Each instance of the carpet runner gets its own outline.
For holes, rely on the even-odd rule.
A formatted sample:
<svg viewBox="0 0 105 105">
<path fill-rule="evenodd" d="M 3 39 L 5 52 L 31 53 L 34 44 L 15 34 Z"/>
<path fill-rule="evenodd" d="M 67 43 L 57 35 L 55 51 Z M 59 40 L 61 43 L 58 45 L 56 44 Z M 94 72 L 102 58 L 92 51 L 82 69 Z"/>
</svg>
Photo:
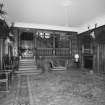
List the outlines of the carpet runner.
<svg viewBox="0 0 105 105">
<path fill-rule="evenodd" d="M 30 105 L 29 91 L 28 88 L 27 76 L 25 75 L 19 75 L 19 77 L 17 78 L 19 78 L 17 91 L 16 95 L 15 104 L 13 105 Z"/>
</svg>

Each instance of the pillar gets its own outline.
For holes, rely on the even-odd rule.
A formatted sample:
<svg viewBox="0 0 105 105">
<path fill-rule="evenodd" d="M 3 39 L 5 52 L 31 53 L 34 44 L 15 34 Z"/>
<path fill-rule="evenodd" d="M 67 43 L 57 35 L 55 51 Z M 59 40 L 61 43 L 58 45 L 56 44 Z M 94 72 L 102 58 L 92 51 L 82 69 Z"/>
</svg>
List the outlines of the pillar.
<svg viewBox="0 0 105 105">
<path fill-rule="evenodd" d="M 55 56 L 55 33 L 53 33 L 53 56 Z"/>
<path fill-rule="evenodd" d="M 1 37 L 0 42 L 0 70 L 4 69 L 3 68 L 3 53 L 4 55 L 3 51 L 4 47 L 3 49 L 3 39 Z"/>
<path fill-rule="evenodd" d="M 17 28 L 18 33 L 17 31 L 18 35 L 18 55 L 21 60 L 20 48 L 21 42 L 21 37 L 20 39 L 21 35 L 22 32 L 18 29 Z"/>
<path fill-rule="evenodd" d="M 34 60 L 37 52 L 36 49 L 37 46 L 36 45 L 36 31 L 34 31 L 33 34 L 34 34 L 33 37 L 33 52 Z"/>
</svg>

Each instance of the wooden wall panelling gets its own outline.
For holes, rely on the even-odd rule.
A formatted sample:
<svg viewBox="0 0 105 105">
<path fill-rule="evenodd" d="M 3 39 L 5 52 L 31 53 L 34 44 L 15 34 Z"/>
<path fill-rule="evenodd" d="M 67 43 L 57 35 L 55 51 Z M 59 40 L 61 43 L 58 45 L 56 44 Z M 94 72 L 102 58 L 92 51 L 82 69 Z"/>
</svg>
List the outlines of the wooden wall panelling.
<svg viewBox="0 0 105 105">
<path fill-rule="evenodd" d="M 104 72 L 104 44 L 102 44 L 102 72 Z"/>
<path fill-rule="evenodd" d="M 104 65 L 104 45 L 102 43 L 102 71 L 103 73 Z"/>
<path fill-rule="evenodd" d="M 100 62 L 101 54 L 101 47 L 99 43 L 99 73 L 101 69 L 101 60 Z"/>
<path fill-rule="evenodd" d="M 100 60 L 101 60 L 101 73 L 103 70 L 103 58 L 104 60 L 103 55 L 103 43 L 101 46 L 102 55 L 100 56 L 102 56 Z"/>
<path fill-rule="evenodd" d="M 104 62 L 104 67 L 103 71 L 105 74 L 105 43 L 104 45 L 104 59 L 103 64 Z"/>
<path fill-rule="evenodd" d="M 103 69 L 103 45 L 101 43 L 101 60 L 100 58 L 101 62 L 101 73 Z"/>
<path fill-rule="evenodd" d="M 105 73 L 105 44 L 103 44 L 103 67 L 102 72 Z"/>
<path fill-rule="evenodd" d="M 99 62 L 99 53 L 100 55 L 99 49 L 100 47 L 98 43 L 97 50 L 97 63 L 96 61 L 97 67 L 97 71 L 98 73 L 100 68 L 99 65 L 100 65 Z"/>
<path fill-rule="evenodd" d="M 103 71 L 105 74 L 105 43 L 104 46 L 104 56 L 103 54 L 104 58 L 103 64 L 104 62 L 104 67 Z"/>
<path fill-rule="evenodd" d="M 55 56 L 55 39 L 56 35 L 57 34 L 53 33 L 53 56 Z"/>
<path fill-rule="evenodd" d="M 105 70 L 105 43 L 104 45 L 103 48 L 104 46 L 103 51 L 103 58 L 104 56 L 103 65 L 103 73 Z"/>
<path fill-rule="evenodd" d="M 101 70 L 101 58 L 102 54 L 101 49 L 101 45 L 99 43 L 99 73 Z"/>
<path fill-rule="evenodd" d="M 103 69 L 103 45 L 101 43 L 101 60 L 100 58 L 101 62 L 101 73 Z"/>
<path fill-rule="evenodd" d="M 100 74 L 102 71 L 102 44 L 100 44 L 100 61 L 99 59 L 100 63 L 100 72 L 99 70 Z"/>
<path fill-rule="evenodd" d="M 0 39 L 0 69 L 2 69 L 2 39 Z"/>
</svg>

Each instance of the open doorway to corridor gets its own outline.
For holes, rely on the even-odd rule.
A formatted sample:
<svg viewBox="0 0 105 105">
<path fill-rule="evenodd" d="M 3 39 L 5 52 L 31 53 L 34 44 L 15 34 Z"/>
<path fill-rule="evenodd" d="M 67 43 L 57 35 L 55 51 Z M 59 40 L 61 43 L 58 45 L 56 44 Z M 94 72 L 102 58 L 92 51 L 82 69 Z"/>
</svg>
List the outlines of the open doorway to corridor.
<svg viewBox="0 0 105 105">
<path fill-rule="evenodd" d="M 20 36 L 20 43 L 19 47 L 20 45 L 19 49 L 19 53 L 22 58 L 33 58 L 34 53 L 33 55 L 34 51 L 33 53 L 34 46 L 33 33 L 31 32 L 23 32 Z"/>
</svg>

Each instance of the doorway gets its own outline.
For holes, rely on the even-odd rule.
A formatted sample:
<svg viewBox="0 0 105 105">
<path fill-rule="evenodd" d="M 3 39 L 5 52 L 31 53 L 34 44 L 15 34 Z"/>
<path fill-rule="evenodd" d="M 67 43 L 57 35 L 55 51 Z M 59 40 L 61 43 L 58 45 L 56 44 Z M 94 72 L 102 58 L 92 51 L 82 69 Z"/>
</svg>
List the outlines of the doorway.
<svg viewBox="0 0 105 105">
<path fill-rule="evenodd" d="M 84 55 L 84 68 L 91 69 L 93 69 L 93 56 L 86 55 L 85 57 Z"/>
<path fill-rule="evenodd" d="M 31 32 L 23 32 L 20 36 L 20 43 L 19 47 L 20 45 L 19 50 L 20 56 L 23 58 L 33 58 L 34 54 L 33 50 L 34 52 L 34 42 L 33 33 Z"/>
</svg>

